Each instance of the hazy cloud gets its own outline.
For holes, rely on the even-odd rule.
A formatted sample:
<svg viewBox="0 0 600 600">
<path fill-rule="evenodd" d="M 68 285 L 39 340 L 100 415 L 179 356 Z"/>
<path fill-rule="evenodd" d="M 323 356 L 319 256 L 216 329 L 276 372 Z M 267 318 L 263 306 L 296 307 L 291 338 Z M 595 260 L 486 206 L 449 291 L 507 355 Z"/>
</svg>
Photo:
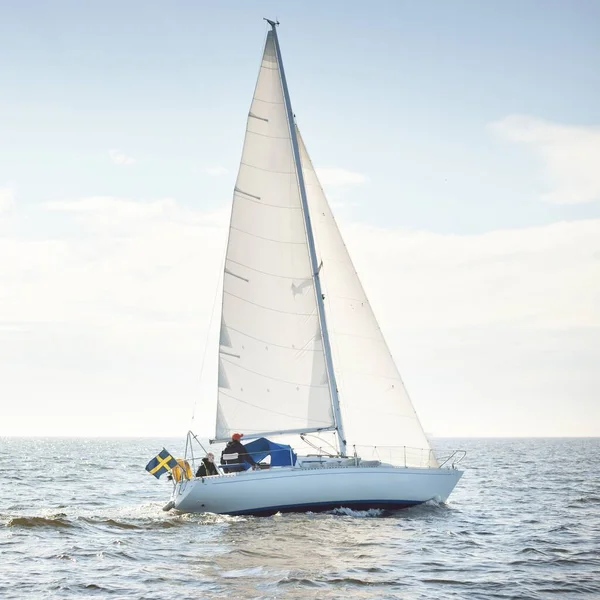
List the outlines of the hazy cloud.
<svg viewBox="0 0 600 600">
<path fill-rule="evenodd" d="M 167 198 L 142 202 L 130 199 L 107 196 L 94 196 L 72 201 L 52 201 L 44 204 L 45 208 L 52 211 L 63 211 L 67 212 L 96 214 L 101 213 L 109 213 L 124 219 L 131 218 L 143 218 L 154 217 L 164 215 L 174 210 L 176 206 L 176 202 L 171 198 Z"/>
<path fill-rule="evenodd" d="M 440 434 L 486 435 L 521 434 L 599 434 L 600 413 L 593 403 L 600 387 L 597 365 L 600 354 L 600 219 L 464 236 L 375 228 L 359 223 L 342 223 L 341 227 L 378 319 L 427 430 Z M 71 415 L 61 422 L 60 433 L 110 433 L 114 418 L 88 422 L 86 415 L 72 416 L 82 397 L 131 408 L 132 425 L 123 433 L 160 433 L 151 417 L 144 421 L 140 405 L 161 408 L 165 397 L 173 398 L 173 410 L 186 419 L 198 394 L 198 361 L 208 335 L 210 342 L 202 397 L 214 398 L 218 331 L 207 333 L 218 289 L 227 232 L 228 209 L 209 214 L 184 208 L 171 198 L 146 201 L 100 196 L 69 202 L 53 202 L 42 207 L 62 219 L 60 239 L 0 237 L 0 280 L 10 293 L 0 294 L 0 379 L 13 400 L 3 419 L 4 431 L 46 431 L 54 413 Z M 212 411 L 204 405 L 205 418 L 199 426 L 208 435 L 212 426 Z M 33 416 L 23 413 L 35 397 L 45 399 Z M 539 406 L 551 406 L 553 415 L 541 421 Z M 182 425 L 175 419 L 169 432 L 177 433 Z"/>
<path fill-rule="evenodd" d="M 336 167 L 319 167 L 316 170 L 320 183 L 325 186 L 329 185 L 334 186 L 347 186 L 364 184 L 368 181 L 368 177 L 364 174 Z"/>
<path fill-rule="evenodd" d="M 224 167 L 220 165 L 209 165 L 204 167 L 203 171 L 206 174 L 213 177 L 219 177 L 228 173 L 228 170 Z"/>
<path fill-rule="evenodd" d="M 490 129 L 497 135 L 505 140 L 526 146 L 541 162 L 542 175 L 547 186 L 550 190 L 542 195 L 542 200 L 556 204 L 573 204 L 586 203 L 600 200 L 600 128 L 562 125 L 523 115 L 512 115 L 489 125 Z"/>
<path fill-rule="evenodd" d="M 8 211 L 14 204 L 14 193 L 12 189 L 8 188 L 0 188 L 0 213 L 4 211 Z"/>
<path fill-rule="evenodd" d="M 136 164 L 137 161 L 132 157 L 127 155 L 120 150 L 116 149 L 112 149 L 108 151 L 108 153 L 110 158 L 115 165 L 122 166 L 130 166 Z"/>
</svg>

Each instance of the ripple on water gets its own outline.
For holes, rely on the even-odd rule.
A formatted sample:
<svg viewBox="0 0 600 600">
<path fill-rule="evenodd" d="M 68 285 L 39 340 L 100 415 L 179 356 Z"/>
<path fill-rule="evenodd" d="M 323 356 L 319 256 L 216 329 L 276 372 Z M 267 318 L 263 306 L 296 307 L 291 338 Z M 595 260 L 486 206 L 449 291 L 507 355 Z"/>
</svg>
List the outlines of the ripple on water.
<svg viewBox="0 0 600 600">
<path fill-rule="evenodd" d="M 328 514 L 277 515 L 266 518 L 164 513 L 161 509 L 170 491 L 169 483 L 150 478 L 142 468 L 159 447 L 182 453 L 181 440 L 12 440 L 9 454 L 30 457 L 20 471 L 24 478 L 0 489 L 0 544 L 3 550 L 0 574 L 0 597 L 5 600 L 51 597 L 67 600 L 84 597 L 171 600 L 175 589 L 178 600 L 231 597 L 329 600 L 333 598 L 431 600 L 513 598 L 539 600 L 550 598 L 600 598 L 597 574 L 600 570 L 600 483 L 596 474 L 600 458 L 600 440 L 465 440 L 443 447 L 467 446 L 466 473 L 446 505 L 433 503 L 397 512 L 338 510 Z M 122 471 L 100 467 L 114 461 L 126 467 L 127 477 L 115 476 Z M 86 465 L 73 477 L 72 464 L 84 457 Z M 0 462 L 0 475 L 11 478 L 11 465 Z M 24 484 L 41 472 L 35 486 Z"/>
</svg>

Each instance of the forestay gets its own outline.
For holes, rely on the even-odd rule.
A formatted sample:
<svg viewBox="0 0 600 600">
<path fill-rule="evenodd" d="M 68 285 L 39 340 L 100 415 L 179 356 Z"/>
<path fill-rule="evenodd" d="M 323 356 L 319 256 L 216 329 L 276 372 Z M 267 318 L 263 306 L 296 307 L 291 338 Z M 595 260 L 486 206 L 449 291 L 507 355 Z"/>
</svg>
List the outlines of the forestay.
<svg viewBox="0 0 600 600">
<path fill-rule="evenodd" d="M 333 427 L 332 409 L 304 221 L 280 76 L 275 50 L 273 32 L 269 32 L 248 120 L 241 163 L 235 188 L 224 274 L 219 360 L 219 369 L 216 438 L 225 440 L 235 431 L 243 431 L 247 437 L 265 432 L 310 430 Z"/>
<path fill-rule="evenodd" d="M 361 458 L 381 458 L 408 466 L 437 466 L 437 462 L 405 388 L 349 255 L 301 137 L 298 131 L 302 165 L 308 202 L 319 259 L 322 263 L 320 277 L 325 297 L 325 306 L 344 429 L 349 454 L 354 446 Z M 389 447 L 396 447 L 396 452 L 390 453 Z"/>
</svg>

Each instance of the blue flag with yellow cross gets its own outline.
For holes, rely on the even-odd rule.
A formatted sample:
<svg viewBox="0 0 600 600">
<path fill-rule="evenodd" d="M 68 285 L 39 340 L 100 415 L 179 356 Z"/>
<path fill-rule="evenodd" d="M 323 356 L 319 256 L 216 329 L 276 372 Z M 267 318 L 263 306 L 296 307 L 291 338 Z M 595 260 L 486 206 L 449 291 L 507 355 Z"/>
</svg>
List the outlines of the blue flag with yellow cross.
<svg viewBox="0 0 600 600">
<path fill-rule="evenodd" d="M 161 452 L 146 465 L 146 470 L 151 474 L 158 478 L 164 473 L 169 471 L 178 464 L 176 459 L 164 448 Z"/>
</svg>

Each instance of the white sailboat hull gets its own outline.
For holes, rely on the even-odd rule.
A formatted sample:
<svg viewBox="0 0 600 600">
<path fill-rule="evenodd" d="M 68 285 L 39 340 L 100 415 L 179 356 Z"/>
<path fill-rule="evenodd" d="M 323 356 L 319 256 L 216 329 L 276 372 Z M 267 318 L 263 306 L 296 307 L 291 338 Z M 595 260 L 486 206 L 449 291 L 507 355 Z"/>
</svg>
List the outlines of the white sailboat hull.
<svg viewBox="0 0 600 600">
<path fill-rule="evenodd" d="M 322 468 L 318 469 L 280 468 L 269 470 L 249 471 L 238 474 L 198 478 L 177 483 L 172 496 L 173 508 L 185 513 L 199 513 L 208 512 L 233 515 L 270 515 L 280 512 L 318 512 L 343 507 L 359 510 L 378 509 L 394 510 L 416 505 L 430 500 L 445 501 L 463 473 L 455 469 L 403 468 L 381 466 L 368 468 L 354 467 Z"/>
</svg>

